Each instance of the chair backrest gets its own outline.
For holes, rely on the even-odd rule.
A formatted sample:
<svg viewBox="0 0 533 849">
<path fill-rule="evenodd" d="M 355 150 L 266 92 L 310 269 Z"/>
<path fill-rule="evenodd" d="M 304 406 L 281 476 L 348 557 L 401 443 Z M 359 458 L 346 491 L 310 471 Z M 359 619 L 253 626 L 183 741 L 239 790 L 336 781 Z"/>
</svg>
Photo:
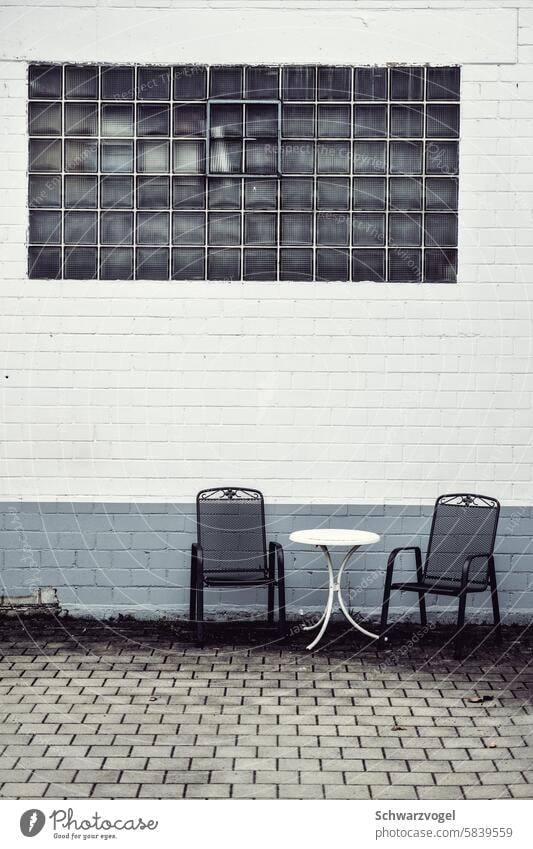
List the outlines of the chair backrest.
<svg viewBox="0 0 533 849">
<path fill-rule="evenodd" d="M 437 580 L 454 585 L 460 585 L 463 566 L 466 558 L 475 554 L 493 554 L 500 507 L 499 502 L 494 498 L 472 494 L 441 495 L 436 501 L 434 511 L 424 570 L 424 578 L 430 580 Z M 487 558 L 480 558 L 472 561 L 469 573 L 469 582 L 486 586 L 488 580 L 488 567 Z"/>
<path fill-rule="evenodd" d="M 267 576 L 267 562 L 264 505 L 263 495 L 258 490 L 234 487 L 201 490 L 197 497 L 197 527 L 198 541 L 202 547 L 204 559 L 204 574 L 232 575 L 243 578 L 262 575 Z"/>
</svg>

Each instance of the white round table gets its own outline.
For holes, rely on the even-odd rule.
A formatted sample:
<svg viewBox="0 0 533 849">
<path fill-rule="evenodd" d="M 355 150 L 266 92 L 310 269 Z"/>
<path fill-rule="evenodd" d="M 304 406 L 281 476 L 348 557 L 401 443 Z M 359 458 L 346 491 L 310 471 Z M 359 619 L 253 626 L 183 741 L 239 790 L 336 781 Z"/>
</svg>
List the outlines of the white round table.
<svg viewBox="0 0 533 849">
<path fill-rule="evenodd" d="M 321 626 L 316 638 L 306 647 L 311 650 L 318 644 L 326 629 L 332 614 L 334 597 L 336 591 L 339 606 L 344 615 L 351 625 L 365 635 L 374 639 L 378 639 L 380 635 L 370 632 L 356 622 L 351 616 L 343 599 L 340 585 L 343 572 L 351 557 L 361 546 L 373 544 L 380 540 L 380 536 L 376 533 L 359 530 L 333 529 L 320 528 L 296 531 L 290 534 L 290 541 L 309 545 L 313 545 L 321 549 L 326 559 L 329 578 L 329 588 L 326 606 L 318 622 L 311 625 L 302 626 L 304 630 L 311 630 Z M 330 546 L 349 547 L 349 550 L 342 561 L 336 577 L 329 549 Z"/>
</svg>

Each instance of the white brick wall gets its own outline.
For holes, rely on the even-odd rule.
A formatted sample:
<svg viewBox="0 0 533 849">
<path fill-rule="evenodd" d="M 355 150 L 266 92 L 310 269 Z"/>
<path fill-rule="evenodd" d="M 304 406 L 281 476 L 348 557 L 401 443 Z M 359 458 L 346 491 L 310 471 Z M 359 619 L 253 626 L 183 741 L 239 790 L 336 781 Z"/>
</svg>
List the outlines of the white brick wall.
<svg viewBox="0 0 533 849">
<path fill-rule="evenodd" d="M 374 2 L 241 3 L 209 3 L 122 2 L 12 3 L 0 0 L 1 53 L 0 70 L 0 237 L 2 245 L 0 304 L 3 466 L 0 499 L 189 500 L 201 486 L 229 480 L 258 485 L 272 502 L 428 503 L 441 491 L 468 489 L 495 495 L 506 505 L 533 504 L 532 467 L 533 156 L 533 10 L 530 2 L 406 0 Z M 459 279 L 458 286 L 367 284 L 45 282 L 26 280 L 26 65 L 28 61 L 187 61 L 447 62 L 462 63 Z"/>
</svg>

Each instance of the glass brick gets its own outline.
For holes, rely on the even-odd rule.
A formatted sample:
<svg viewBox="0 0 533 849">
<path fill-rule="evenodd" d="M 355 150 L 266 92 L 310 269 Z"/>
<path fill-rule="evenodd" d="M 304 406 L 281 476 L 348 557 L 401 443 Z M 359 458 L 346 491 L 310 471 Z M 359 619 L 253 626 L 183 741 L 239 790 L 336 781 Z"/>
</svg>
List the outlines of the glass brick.
<svg viewBox="0 0 533 849">
<path fill-rule="evenodd" d="M 420 174 L 422 171 L 422 142 L 400 141 L 390 143 L 389 166 L 391 174 Z"/>
<path fill-rule="evenodd" d="M 242 144 L 241 140 L 233 139 L 218 139 L 211 142 L 210 147 L 210 171 L 214 173 L 242 173 Z"/>
<path fill-rule="evenodd" d="M 64 279 L 96 279 L 97 275 L 97 248 L 65 248 Z"/>
<path fill-rule="evenodd" d="M 208 214 L 208 241 L 210 245 L 226 245 L 228 246 L 240 244 L 241 224 L 240 215 L 229 212 L 214 212 Z"/>
<path fill-rule="evenodd" d="M 29 247 L 28 256 L 28 275 L 30 279 L 59 279 L 61 276 L 61 248 L 57 247 Z"/>
<path fill-rule="evenodd" d="M 385 250 L 369 250 L 359 249 L 352 251 L 352 280 L 356 282 L 373 281 L 382 283 L 385 279 Z"/>
<path fill-rule="evenodd" d="M 454 101 L 459 100 L 460 88 L 460 67 L 428 67 L 426 72 L 427 76 L 427 92 L 426 96 L 427 100 L 450 100 Z"/>
<path fill-rule="evenodd" d="M 387 68 L 379 67 L 363 67 L 354 69 L 354 99 L 364 101 L 387 100 Z"/>
<path fill-rule="evenodd" d="M 312 250 L 304 249 L 292 249 L 282 248 L 280 251 L 280 280 L 285 281 L 313 281 L 313 254 Z"/>
<path fill-rule="evenodd" d="M 137 170 L 142 173 L 165 173 L 169 171 L 169 142 L 160 140 L 143 140 L 137 142 Z M 174 148 L 174 171 L 179 170 L 176 166 L 176 148 Z M 191 163 L 188 170 L 192 170 L 196 163 Z M 182 144 L 190 144 L 186 142 Z"/>
<path fill-rule="evenodd" d="M 449 104 L 427 104 L 426 134 L 428 138 L 456 138 L 459 134 L 459 105 Z"/>
<path fill-rule="evenodd" d="M 384 137 L 387 133 L 387 106 L 379 104 L 365 105 L 354 106 L 354 136 L 361 137 Z"/>
<path fill-rule="evenodd" d="M 389 216 L 389 246 L 418 246 L 422 244 L 421 215 L 416 213 L 405 214 L 399 213 L 391 213 Z"/>
<path fill-rule="evenodd" d="M 66 244 L 80 244 L 95 245 L 97 242 L 97 216 L 96 212 L 79 212 L 71 211 L 65 213 L 64 220 L 64 240 Z"/>
<path fill-rule="evenodd" d="M 458 142 L 434 141 L 426 142 L 426 172 L 429 174 L 458 174 L 459 157 Z"/>
<path fill-rule="evenodd" d="M 172 251 L 172 279 L 177 280 L 205 280 L 205 275 L 204 269 L 205 263 L 205 252 L 203 248 L 174 248 Z"/>
<path fill-rule="evenodd" d="M 202 100 L 206 98 L 207 94 L 207 70 L 205 66 L 195 65 L 173 66 L 173 95 L 175 100 Z"/>
<path fill-rule="evenodd" d="M 165 209 L 169 207 L 170 200 L 169 177 L 137 177 L 137 206 L 142 209 Z"/>
<path fill-rule="evenodd" d="M 282 133 L 285 138 L 313 138 L 315 134 L 315 107 L 312 105 L 299 105 L 283 104 L 282 109 Z"/>
<path fill-rule="evenodd" d="M 115 248 L 102 248 L 100 254 L 100 279 L 105 280 L 129 280 L 133 279 L 133 248 L 113 247 Z"/>
<path fill-rule="evenodd" d="M 314 201 L 314 184 L 313 179 L 305 178 L 285 178 L 281 180 L 281 208 L 284 209 L 312 210 Z"/>
<path fill-rule="evenodd" d="M 354 173 L 363 174 L 384 174 L 386 170 L 386 142 L 353 142 L 353 169 Z"/>
<path fill-rule="evenodd" d="M 174 127 L 173 131 L 175 136 L 201 136 L 205 134 L 206 128 L 206 105 L 193 103 L 179 103 L 173 105 L 173 123 Z"/>
<path fill-rule="evenodd" d="M 285 66 L 282 70 L 282 81 L 283 99 L 291 101 L 315 101 L 315 84 L 316 70 L 314 66 Z"/>
<path fill-rule="evenodd" d="M 236 280 L 240 279 L 240 255 L 241 253 L 239 249 L 219 249 L 209 249 L 208 254 L 208 279 L 213 280 Z"/>
<path fill-rule="evenodd" d="M 349 215 L 335 212 L 330 212 L 326 213 L 319 213 L 317 216 L 317 245 L 347 247 L 349 244 Z"/>
<path fill-rule="evenodd" d="M 425 204 L 425 209 L 429 211 L 456 211 L 458 204 L 458 181 L 454 178 L 437 178 L 427 177 L 425 185 L 426 189 Z"/>
<path fill-rule="evenodd" d="M 170 131 L 170 108 L 169 104 L 157 103 L 158 104 L 147 103 L 137 104 L 137 136 L 168 136 Z"/>
<path fill-rule="evenodd" d="M 317 179 L 317 208 L 323 210 L 342 210 L 349 209 L 349 197 L 350 193 L 349 178 L 337 177 L 321 177 Z"/>
<path fill-rule="evenodd" d="M 241 104 L 226 103 L 222 104 L 218 103 L 212 103 L 210 110 L 210 136 L 213 138 L 231 138 L 229 137 L 241 138 L 243 134 L 243 108 Z"/>
<path fill-rule="evenodd" d="M 244 280 L 253 281 L 273 281 L 277 280 L 277 251 L 272 249 L 244 249 Z"/>
<path fill-rule="evenodd" d="M 132 104 L 117 103 L 115 104 L 102 104 L 101 111 L 101 135 L 105 137 L 129 137 L 133 136 L 134 122 L 134 112 Z"/>
<path fill-rule="evenodd" d="M 276 67 L 258 66 L 253 66 L 245 69 L 245 96 L 249 99 L 279 99 L 279 69 Z"/>
<path fill-rule="evenodd" d="M 244 217 L 244 242 L 248 245 L 261 245 L 265 246 L 276 245 L 277 225 L 277 215 L 273 213 L 268 213 L 246 213 Z"/>
<path fill-rule="evenodd" d="M 138 248 L 136 252 L 136 279 L 155 280 L 169 280 L 169 250 L 166 248 Z"/>
<path fill-rule="evenodd" d="M 278 173 L 278 144 L 276 139 L 265 139 L 264 141 L 254 140 L 246 140 L 245 145 L 245 171 L 249 174 L 274 174 Z"/>
<path fill-rule="evenodd" d="M 403 248 L 395 247 L 388 250 L 388 264 L 389 270 L 388 277 L 390 282 L 420 282 L 422 276 L 421 271 L 422 253 L 420 250 Z"/>
<path fill-rule="evenodd" d="M 386 182 L 385 178 L 375 177 L 358 177 L 353 179 L 353 186 L 352 205 L 354 210 L 359 210 L 377 211 L 386 209 Z"/>
<path fill-rule="evenodd" d="M 401 67 L 395 67 L 390 69 L 390 85 L 391 93 L 390 95 L 392 100 L 423 100 L 424 67 Z"/>
<path fill-rule="evenodd" d="M 216 98 L 241 99 L 243 86 L 243 66 L 235 66 L 223 65 L 221 66 L 212 66 L 210 70 L 210 97 Z"/>
<path fill-rule="evenodd" d="M 133 172 L 133 141 L 126 141 L 106 140 L 101 142 L 101 170 L 104 172 Z M 144 170 L 140 167 L 139 170 Z"/>
<path fill-rule="evenodd" d="M 170 68 L 162 66 L 153 66 L 149 67 L 139 67 L 137 70 L 137 98 L 140 100 L 159 100 L 166 101 L 170 100 Z"/>
<path fill-rule="evenodd" d="M 133 213 L 129 212 L 105 212 L 101 215 L 100 224 L 100 239 L 102 244 L 107 245 L 129 245 L 133 244 L 133 232 L 134 226 Z"/>
<path fill-rule="evenodd" d="M 29 120 L 28 127 L 30 135 L 60 135 L 62 127 L 61 114 L 61 104 L 57 102 L 29 102 Z"/>
<path fill-rule="evenodd" d="M 325 138 L 349 138 L 351 134 L 351 122 L 350 107 L 342 105 L 320 105 L 318 108 L 318 136 Z"/>
<path fill-rule="evenodd" d="M 389 272 L 389 280 L 392 282 L 419 282 L 421 279 L 421 269 L 422 253 L 418 250 L 393 247 L 389 250 L 388 256 Z"/>
<path fill-rule="evenodd" d="M 71 172 L 83 173 L 84 172 L 95 172 L 97 169 L 98 155 L 98 146 L 96 141 L 84 141 L 76 139 L 69 139 L 65 141 L 65 170 Z"/>
<path fill-rule="evenodd" d="M 30 208 L 52 208 L 61 207 L 61 176 L 37 175 L 29 175 L 29 181 L 28 204 Z"/>
<path fill-rule="evenodd" d="M 443 249 L 441 250 L 425 249 L 425 263 L 424 278 L 427 282 L 448 283 L 455 283 L 457 278 L 457 251 L 452 249 Z"/>
<path fill-rule="evenodd" d="M 56 172 L 61 170 L 61 141 L 57 139 L 52 140 L 48 139 L 30 139 L 29 146 L 29 171 L 39 171 Z"/>
<path fill-rule="evenodd" d="M 318 281 L 347 281 L 349 278 L 349 251 L 337 248 L 321 248 L 316 251 L 317 257 L 317 267 L 316 276 Z"/>
<path fill-rule="evenodd" d="M 134 68 L 126 66 L 119 67 L 109 66 L 101 69 L 101 96 L 103 100 L 112 100 L 117 101 L 134 99 Z"/>
<path fill-rule="evenodd" d="M 29 66 L 29 97 L 46 99 L 51 98 L 60 98 L 62 93 L 62 67 L 43 64 L 38 65 L 33 64 Z"/>
<path fill-rule="evenodd" d="M 169 243 L 169 213 L 163 212 L 142 212 L 137 214 L 137 243 L 141 245 L 165 245 Z"/>
<path fill-rule="evenodd" d="M 385 245 L 385 215 L 376 213 L 359 213 L 352 216 L 352 244 L 355 246 L 381 246 Z"/>
<path fill-rule="evenodd" d="M 283 213 L 281 216 L 281 238 L 280 243 L 287 246 L 306 245 L 312 245 L 313 241 L 313 218 L 312 214 L 306 213 Z"/>
<path fill-rule="evenodd" d="M 237 178 L 209 178 L 208 197 L 208 205 L 210 209 L 240 209 L 241 203 L 241 180 Z"/>
<path fill-rule="evenodd" d="M 327 173 L 350 173 L 350 142 L 336 142 L 332 141 L 328 142 L 320 141 L 317 146 L 318 172 L 322 174 Z"/>
<path fill-rule="evenodd" d="M 98 99 L 98 90 L 99 72 L 98 67 L 85 65 L 79 66 L 65 66 L 65 99 L 91 100 Z"/>
<path fill-rule="evenodd" d="M 80 103 L 74 102 L 65 104 L 65 135 L 88 136 L 96 136 L 98 133 L 98 116 L 97 105 L 93 103 Z"/>
<path fill-rule="evenodd" d="M 319 66 L 318 71 L 318 100 L 332 100 L 351 101 L 351 83 L 352 69 L 348 67 L 333 67 Z"/>
<path fill-rule="evenodd" d="M 431 247 L 456 247 L 458 236 L 457 227 L 457 215 L 445 213 L 427 213 L 425 216 L 425 245 Z"/>
<path fill-rule="evenodd" d="M 129 209 L 133 208 L 133 178 L 120 176 L 101 177 L 101 206 L 104 208 L 120 208 Z"/>
<path fill-rule="evenodd" d="M 246 106 L 246 135 L 251 138 L 272 137 L 277 137 L 278 133 L 278 107 L 274 104 L 264 103 L 266 104 L 250 104 Z"/>
<path fill-rule="evenodd" d="M 60 244 L 61 240 L 61 212 L 34 211 L 29 212 L 29 241 L 33 244 Z"/>
<path fill-rule="evenodd" d="M 245 208 L 250 209 L 277 209 L 277 181 L 265 179 L 247 179 L 244 184 L 245 192 Z"/>
<path fill-rule="evenodd" d="M 423 107 L 395 104 L 391 106 L 390 118 L 391 122 L 390 133 L 392 137 L 408 137 L 406 138 L 421 137 L 423 134 Z"/>
<path fill-rule="evenodd" d="M 205 205 L 205 177 L 172 177 L 173 193 L 173 209 L 203 209 Z"/>
<path fill-rule="evenodd" d="M 173 236 L 172 240 L 174 245 L 203 245 L 205 241 L 205 214 L 202 212 L 182 212 L 173 214 Z"/>
<path fill-rule="evenodd" d="M 422 182 L 420 178 L 400 177 L 391 177 L 389 181 L 389 203 L 390 209 L 399 210 L 420 210 L 422 207 Z"/>
</svg>

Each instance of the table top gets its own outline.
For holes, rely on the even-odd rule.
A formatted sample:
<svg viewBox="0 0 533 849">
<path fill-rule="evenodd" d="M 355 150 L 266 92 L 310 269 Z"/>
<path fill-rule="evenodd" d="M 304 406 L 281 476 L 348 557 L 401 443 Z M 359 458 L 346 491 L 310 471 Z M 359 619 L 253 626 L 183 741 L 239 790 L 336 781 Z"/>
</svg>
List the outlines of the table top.
<svg viewBox="0 0 533 849">
<path fill-rule="evenodd" d="M 356 546 L 373 544 L 380 540 L 380 536 L 376 533 L 353 529 L 322 528 L 295 531 L 290 534 L 290 540 L 294 542 L 319 546 L 347 546 L 351 547 Z"/>
</svg>

